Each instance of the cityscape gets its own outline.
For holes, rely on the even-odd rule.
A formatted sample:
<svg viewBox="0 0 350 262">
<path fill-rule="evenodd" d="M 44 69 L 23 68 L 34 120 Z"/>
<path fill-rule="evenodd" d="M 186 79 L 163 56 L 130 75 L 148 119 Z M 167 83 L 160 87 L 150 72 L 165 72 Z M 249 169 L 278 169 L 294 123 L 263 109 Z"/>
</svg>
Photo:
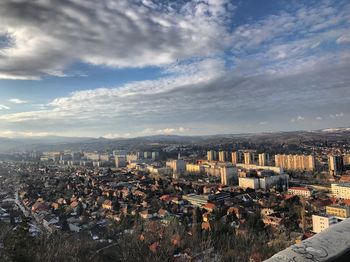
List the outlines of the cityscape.
<svg viewBox="0 0 350 262">
<path fill-rule="evenodd" d="M 284 143 L 288 138 L 296 136 L 294 132 L 272 142 L 258 137 L 210 137 L 201 142 L 186 142 L 187 137 L 174 137 L 162 136 L 139 138 L 128 141 L 127 145 L 112 150 L 94 151 L 69 149 L 76 144 L 64 144 L 67 149 L 54 151 L 20 150 L 15 149 L 1 154 L 1 211 L 0 220 L 4 228 L 23 228 L 25 220 L 29 235 L 20 235 L 25 239 L 38 238 L 46 249 L 34 254 L 38 261 L 44 261 L 48 255 L 57 260 L 72 259 L 73 251 L 67 251 L 65 245 L 73 246 L 77 252 L 83 252 L 81 259 L 86 261 L 95 260 L 138 260 L 140 255 L 150 260 L 199 261 L 262 261 L 294 244 L 298 244 L 350 218 L 350 132 L 347 127 L 336 131 L 318 131 L 326 136 L 317 139 L 313 132 L 311 138 Z M 59 245 L 58 250 L 53 250 L 46 245 Z M 17 255 L 29 251 L 24 246 Z M 112 145 L 125 141 L 111 140 Z M 83 149 L 89 141 L 79 144 Z M 61 148 L 60 143 L 49 146 Z M 266 136 L 275 139 L 275 133 Z M 139 150 L 140 140 L 144 142 Z M 241 250 L 247 243 L 251 245 Z"/>
<path fill-rule="evenodd" d="M 350 262 L 350 0 L 163 0 L 0 0 L 0 262 L 107 262 L 111 261 L 198 262 L 303 262 Z"/>
</svg>

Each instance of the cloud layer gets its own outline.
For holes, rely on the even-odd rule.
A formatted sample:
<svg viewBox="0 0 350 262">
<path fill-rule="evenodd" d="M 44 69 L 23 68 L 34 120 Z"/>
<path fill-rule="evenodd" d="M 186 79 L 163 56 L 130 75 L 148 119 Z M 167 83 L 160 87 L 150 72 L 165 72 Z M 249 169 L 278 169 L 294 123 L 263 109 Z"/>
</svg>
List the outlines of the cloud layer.
<svg viewBox="0 0 350 262">
<path fill-rule="evenodd" d="M 191 1 L 111 1 L 62 0 L 59 5 L 54 1 L 38 0 L 34 1 L 4 0 L 0 2 L 0 78 L 13 79 L 39 79 L 46 75 L 61 77 L 69 74 L 69 66 L 77 62 L 112 68 L 141 68 L 155 66 L 161 69 L 161 78 L 134 82 L 103 88 L 79 91 L 53 99 L 44 104 L 40 110 L 35 109 L 4 114 L 11 107 L 7 104 L 0 105 L 0 127 L 10 132 L 42 132 L 85 136 L 90 135 L 112 137 L 153 134 L 200 134 L 317 128 L 342 124 L 350 121 L 350 44 L 349 40 L 350 20 L 350 4 L 346 1 L 340 1 L 335 5 L 330 1 L 317 1 L 309 5 L 291 4 L 277 12 L 240 24 L 235 19 L 235 15 L 241 8 L 223 0 Z M 28 102 L 20 99 L 10 99 L 11 106 Z"/>
<path fill-rule="evenodd" d="M 64 76 L 66 67 L 77 61 L 97 65 L 101 65 L 113 67 L 129 67 L 162 66 L 176 61 L 193 57 L 212 55 L 222 50 L 229 42 L 226 25 L 230 17 L 230 10 L 234 7 L 225 1 L 179 1 L 159 3 L 160 1 L 115 0 L 98 1 L 88 0 L 63 0 L 58 3 L 54 1 L 46 0 L 25 1 L 3 0 L 0 4 L 0 35 L 6 36 L 11 44 L 1 49 L 0 64 L 0 78 L 27 79 L 37 79 L 44 75 Z"/>
</svg>

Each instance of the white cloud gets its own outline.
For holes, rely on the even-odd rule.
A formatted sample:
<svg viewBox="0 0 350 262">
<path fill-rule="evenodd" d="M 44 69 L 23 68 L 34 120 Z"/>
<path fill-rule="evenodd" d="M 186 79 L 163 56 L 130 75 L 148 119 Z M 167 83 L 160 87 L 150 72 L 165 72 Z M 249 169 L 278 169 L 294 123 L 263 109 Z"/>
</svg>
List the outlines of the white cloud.
<svg viewBox="0 0 350 262">
<path fill-rule="evenodd" d="M 161 129 L 147 128 L 145 129 L 139 133 L 134 134 L 134 136 L 143 135 L 147 135 L 162 134 L 166 135 L 177 134 L 185 133 L 189 131 L 190 129 L 182 127 L 169 127 Z"/>
<path fill-rule="evenodd" d="M 22 1 L 2 0 L 0 4 L 0 33 L 5 32 L 11 44 L 0 50 L 0 78 L 37 80 L 45 74 L 60 77 L 70 76 L 66 69 L 75 62 L 87 63 L 99 66 L 107 66 L 115 68 L 156 66 L 167 67 L 177 61 L 186 61 L 193 58 L 223 55 L 225 51 L 230 50 L 234 53 L 233 61 L 237 68 L 244 68 L 247 63 L 258 65 L 250 69 L 256 74 L 262 72 L 281 72 L 285 73 L 312 67 L 324 61 L 323 57 L 313 53 L 321 50 L 323 42 L 337 41 L 339 43 L 347 43 L 349 39 L 348 29 L 350 4 L 345 2 L 333 7 L 331 1 L 321 1 L 316 4 L 303 5 L 298 3 L 293 8 L 289 6 L 283 11 L 230 29 L 235 12 L 240 11 L 229 0 L 179 1 L 133 0 L 105 1 L 81 0 L 63 0 L 58 4 L 48 0 L 36 1 Z M 332 59 L 336 61 L 345 51 Z M 333 50 L 328 50 L 329 54 L 333 54 Z"/>
<path fill-rule="evenodd" d="M 292 118 L 290 121 L 294 123 L 295 122 L 297 122 L 305 120 L 306 119 L 302 116 L 299 116 L 295 118 Z"/>
<path fill-rule="evenodd" d="M 16 98 L 11 98 L 13 99 L 9 99 L 8 101 L 15 104 L 24 104 L 28 103 L 28 101 Z"/>
<path fill-rule="evenodd" d="M 3 105 L 0 104 L 0 110 L 10 110 L 10 107 Z"/>
<path fill-rule="evenodd" d="M 350 35 L 343 35 L 339 37 L 336 41 L 339 45 L 340 44 L 350 43 Z"/>
<path fill-rule="evenodd" d="M 146 128 L 140 131 L 130 132 L 121 134 L 119 133 L 110 133 L 103 136 L 105 138 L 110 139 L 125 138 L 142 136 L 157 135 L 164 135 L 181 134 L 185 134 L 185 133 L 190 131 L 190 129 L 189 128 L 179 127 L 167 127 L 165 128 L 160 129 L 150 128 Z"/>
<path fill-rule="evenodd" d="M 328 115 L 331 117 L 329 118 L 337 118 L 344 117 L 344 113 L 342 112 L 339 113 L 333 114 Z"/>
<path fill-rule="evenodd" d="M 57 133 L 41 132 L 23 131 L 2 130 L 1 130 L 0 133 L 0 137 L 14 138 L 17 137 L 40 137 L 49 136 L 53 136 L 62 135 Z"/>
<path fill-rule="evenodd" d="M 0 119 L 10 122 L 19 122 L 35 120 L 54 119 L 68 119 L 72 117 L 79 119 L 86 119 L 103 115 L 107 117 L 128 115 L 132 116 L 144 115 L 154 112 L 156 113 L 169 107 L 168 101 L 157 98 L 155 96 L 169 95 L 169 93 L 182 91 L 186 92 L 187 87 L 205 85 L 220 77 L 224 74 L 223 69 L 223 61 L 209 58 L 204 60 L 196 61 L 190 65 L 185 66 L 190 70 L 184 70 L 183 73 L 176 76 L 170 76 L 164 77 L 158 80 L 133 82 L 125 85 L 110 89 L 104 88 L 92 90 L 78 91 L 72 93 L 71 96 L 55 99 L 48 104 L 45 110 L 24 112 L 0 116 Z M 151 103 L 158 100 L 158 104 Z M 148 104 L 142 108 L 143 103 Z"/>
<path fill-rule="evenodd" d="M 10 0 L 2 0 L 0 4 L 0 32 L 6 32 L 12 40 L 13 44 L 1 50 L 0 63 L 0 78 L 21 79 L 38 79 L 43 75 L 47 74 L 60 77 L 67 76 L 65 68 L 76 61 L 96 65 L 101 65 L 118 68 L 127 67 L 164 66 L 176 61 L 196 57 L 210 56 L 223 50 L 229 43 L 229 36 L 226 25 L 234 12 L 227 12 L 228 1 L 215 1 L 209 0 L 201 1 L 177 2 L 143 1 L 143 5 L 137 0 L 108 0 L 104 1 L 82 0 L 68 0 L 62 1 L 58 4 L 51 1 L 26 1 L 14 2 Z"/>
<path fill-rule="evenodd" d="M 323 118 L 319 116 L 315 118 L 317 119 L 315 120 L 322 120 Z"/>
</svg>

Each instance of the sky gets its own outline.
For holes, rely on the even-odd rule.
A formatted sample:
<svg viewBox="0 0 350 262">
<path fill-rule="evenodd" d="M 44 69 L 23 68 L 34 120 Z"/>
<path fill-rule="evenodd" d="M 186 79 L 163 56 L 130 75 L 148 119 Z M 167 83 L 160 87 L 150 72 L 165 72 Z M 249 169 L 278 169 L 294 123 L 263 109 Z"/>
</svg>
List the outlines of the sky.
<svg viewBox="0 0 350 262">
<path fill-rule="evenodd" d="M 350 1 L 344 0 L 325 1 L 261 0 L 167 0 L 162 1 L 156 0 L 0 0 L 0 137 L 30 137 L 52 135 L 67 136 L 119 138 L 162 134 L 199 135 L 323 129 L 350 125 Z"/>
</svg>

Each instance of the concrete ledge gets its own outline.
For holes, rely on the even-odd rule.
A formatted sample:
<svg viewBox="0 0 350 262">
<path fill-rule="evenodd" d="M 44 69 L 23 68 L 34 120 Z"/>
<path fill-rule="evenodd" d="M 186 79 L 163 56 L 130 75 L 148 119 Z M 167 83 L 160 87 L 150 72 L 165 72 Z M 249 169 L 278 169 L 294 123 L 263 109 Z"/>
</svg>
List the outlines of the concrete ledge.
<svg viewBox="0 0 350 262">
<path fill-rule="evenodd" d="M 350 218 L 334 225 L 318 234 L 317 234 L 310 238 L 303 241 L 299 244 L 295 244 L 284 250 L 276 254 L 269 259 L 264 261 L 269 262 L 294 262 L 315 261 L 319 262 L 324 261 L 350 261 Z"/>
</svg>

